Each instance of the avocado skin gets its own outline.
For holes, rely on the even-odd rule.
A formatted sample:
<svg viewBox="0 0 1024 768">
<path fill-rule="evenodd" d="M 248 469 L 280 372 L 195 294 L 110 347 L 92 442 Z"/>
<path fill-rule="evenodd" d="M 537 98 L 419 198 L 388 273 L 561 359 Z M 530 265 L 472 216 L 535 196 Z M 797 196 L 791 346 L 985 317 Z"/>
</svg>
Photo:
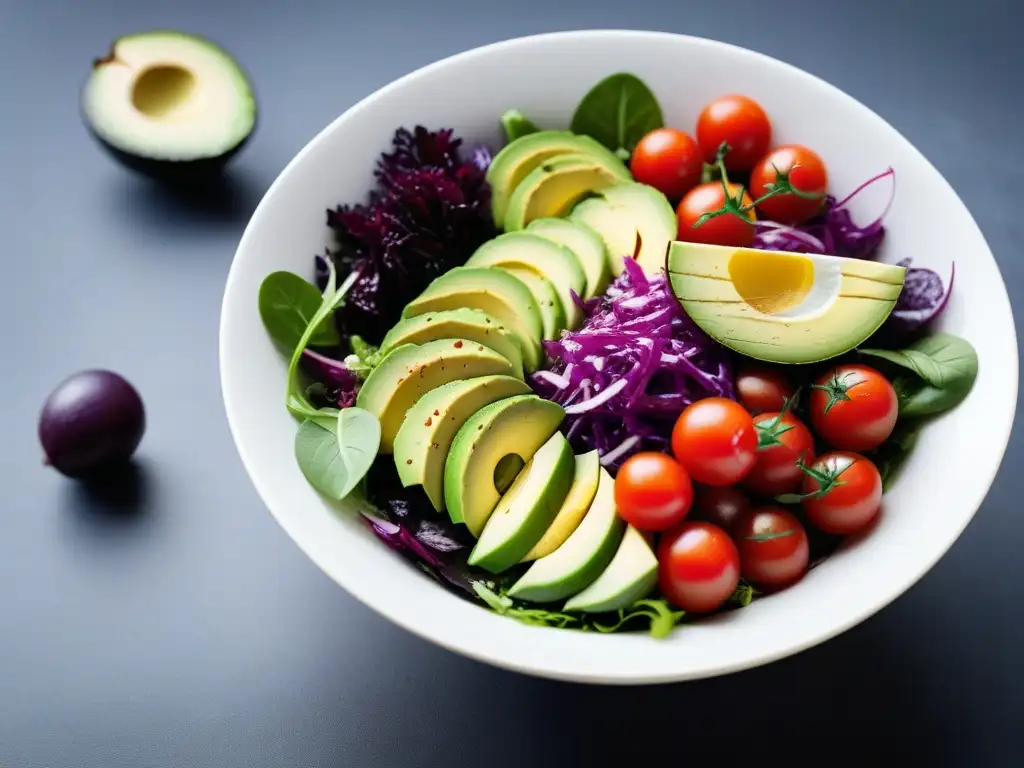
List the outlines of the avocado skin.
<svg viewBox="0 0 1024 768">
<path fill-rule="evenodd" d="M 114 146 L 99 136 L 82 113 L 83 120 L 90 135 L 113 159 L 130 170 L 148 178 L 174 186 L 188 186 L 201 182 L 207 182 L 220 176 L 228 162 L 246 146 L 258 127 L 258 122 L 254 124 L 253 128 L 236 146 L 217 156 L 187 161 L 167 160 L 147 157 L 130 153 Z"/>
</svg>

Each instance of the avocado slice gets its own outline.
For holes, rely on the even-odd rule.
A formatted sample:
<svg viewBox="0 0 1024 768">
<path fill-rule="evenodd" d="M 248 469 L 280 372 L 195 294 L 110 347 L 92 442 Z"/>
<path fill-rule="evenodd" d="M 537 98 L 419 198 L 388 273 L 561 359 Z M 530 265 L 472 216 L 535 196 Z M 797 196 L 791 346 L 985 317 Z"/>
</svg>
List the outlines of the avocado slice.
<svg viewBox="0 0 1024 768">
<path fill-rule="evenodd" d="M 449 338 L 461 338 L 471 340 L 487 346 L 507 358 L 513 367 L 513 375 L 520 379 L 524 377 L 522 354 L 523 345 L 531 343 L 510 331 L 497 319 L 480 310 L 464 308 L 428 313 L 401 320 L 386 334 L 379 348 L 384 353 L 402 344 L 421 344 L 438 339 Z"/>
<path fill-rule="evenodd" d="M 527 267 L 515 265 L 503 265 L 499 267 L 524 283 L 532 295 L 541 315 L 543 332 L 542 338 L 546 340 L 558 338 L 561 332 L 566 326 L 566 319 L 562 304 L 555 288 L 548 279 Z"/>
<path fill-rule="evenodd" d="M 572 451 L 565 437 L 556 431 L 525 465 L 494 509 L 468 558 L 468 563 L 485 569 L 493 573 L 500 573 L 515 565 L 542 536 L 560 509 L 572 483 L 574 462 Z"/>
<path fill-rule="evenodd" d="M 439 339 L 420 345 L 407 344 L 392 349 L 369 375 L 360 389 L 356 399 L 356 405 L 375 414 L 381 425 L 380 454 L 392 454 L 394 440 L 408 411 L 428 392 L 451 381 L 489 375 L 513 375 L 512 366 L 506 358 L 489 348 L 469 339 Z"/>
<path fill-rule="evenodd" d="M 404 488 L 420 484 L 437 512 L 445 509 L 443 487 L 445 462 L 455 435 L 468 418 L 488 404 L 517 395 L 530 394 L 530 388 L 522 380 L 509 376 L 495 375 L 452 381 L 427 393 L 408 411 L 394 440 L 394 459 L 396 468 Z"/>
<path fill-rule="evenodd" d="M 469 266 L 525 267 L 548 279 L 555 288 L 568 325 L 558 328 L 559 333 L 564 327 L 575 328 L 583 321 L 582 311 L 572 295 L 582 296 L 586 286 L 586 277 L 578 259 L 572 251 L 543 237 L 525 232 L 510 232 L 483 243 L 473 254 L 467 262 Z M 557 338 L 557 334 L 547 338 Z"/>
<path fill-rule="evenodd" d="M 465 422 L 454 438 L 445 464 L 444 489 L 446 507 L 453 522 L 464 522 L 473 536 L 479 536 L 501 496 L 495 484 L 495 471 L 506 456 L 515 455 L 525 462 L 532 458 L 537 451 L 558 429 L 565 414 L 561 406 L 533 395 L 519 395 L 484 406 Z"/>
<path fill-rule="evenodd" d="M 625 609 L 650 594 L 658 580 L 658 561 L 642 534 L 632 526 L 628 526 L 620 544 L 611 562 L 598 578 L 585 589 L 568 600 L 563 609 L 567 611 L 572 610 L 591 613 L 600 613 Z"/>
<path fill-rule="evenodd" d="M 521 561 L 525 562 L 536 560 L 553 552 L 573 533 L 583 519 L 590 507 L 596 494 L 600 478 L 599 452 L 595 450 L 575 457 L 575 465 L 573 483 L 559 512 L 543 536 Z"/>
<path fill-rule="evenodd" d="M 592 583 L 610 563 L 623 535 L 625 524 L 618 514 L 614 498 L 614 479 L 602 466 L 598 489 L 589 510 L 581 523 L 563 544 L 552 553 L 534 562 L 524 575 L 509 589 L 509 596 L 532 602 L 552 602 L 580 592 Z"/>
<path fill-rule="evenodd" d="M 656 275 L 663 267 L 668 244 L 676 239 L 678 232 L 678 222 L 673 208 L 666 197 L 658 190 L 647 185 L 633 182 L 616 185 L 602 190 L 595 196 L 581 202 L 569 216 L 571 221 L 587 225 L 597 232 L 604 240 L 610 256 L 611 272 L 617 276 L 623 271 L 623 256 L 633 256 L 647 274 Z"/>
<path fill-rule="evenodd" d="M 491 188 L 492 196 L 492 214 L 495 224 L 499 229 L 503 227 L 506 208 L 513 192 L 522 180 L 541 163 L 557 155 L 573 153 L 587 153 L 600 157 L 609 163 L 621 163 L 615 154 L 593 139 L 587 136 L 579 136 L 567 131 L 540 131 L 514 139 L 495 155 L 488 169 L 486 178 Z"/>
<path fill-rule="evenodd" d="M 588 194 L 592 194 L 615 184 L 632 179 L 629 172 L 619 159 L 613 163 L 598 155 L 577 153 L 556 156 L 545 161 L 532 170 L 518 185 L 509 200 L 505 215 L 504 226 L 507 232 L 523 230 L 533 219 L 547 217 L 559 217 L 569 212 L 575 203 Z"/>
<path fill-rule="evenodd" d="M 603 240 L 592 228 L 581 223 L 557 218 L 539 218 L 530 222 L 526 229 L 527 233 L 538 235 L 567 248 L 572 251 L 577 258 L 585 274 L 586 282 L 582 298 L 587 299 L 604 293 L 611 279 L 608 253 Z"/>
<path fill-rule="evenodd" d="M 415 317 L 423 314 L 461 308 L 479 309 L 495 318 L 524 342 L 523 353 L 524 363 L 528 371 L 536 370 L 542 362 L 541 339 L 544 334 L 541 317 L 532 295 L 522 282 L 503 270 L 491 268 L 457 267 L 438 277 L 415 299 L 407 305 L 403 313 L 403 318 Z"/>
<path fill-rule="evenodd" d="M 905 267 L 859 259 L 679 242 L 673 242 L 668 253 L 667 269 L 673 292 L 694 322 L 716 341 L 744 355 L 769 362 L 799 364 L 816 362 L 844 354 L 871 336 L 889 316 L 903 288 L 906 271 Z"/>
<path fill-rule="evenodd" d="M 117 38 L 106 56 L 96 60 L 81 93 L 82 114 L 89 131 L 113 157 L 131 169 L 155 177 L 173 180 L 206 175 L 217 171 L 240 150 L 255 128 L 257 116 L 256 102 L 249 80 L 239 64 L 219 46 L 197 35 L 173 31 L 154 31 Z"/>
</svg>

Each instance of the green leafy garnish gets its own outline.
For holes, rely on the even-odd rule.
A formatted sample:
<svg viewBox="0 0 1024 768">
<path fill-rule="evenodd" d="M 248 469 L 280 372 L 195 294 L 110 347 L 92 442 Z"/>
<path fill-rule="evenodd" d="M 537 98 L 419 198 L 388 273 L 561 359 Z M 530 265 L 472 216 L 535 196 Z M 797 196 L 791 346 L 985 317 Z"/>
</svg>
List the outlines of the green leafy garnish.
<svg viewBox="0 0 1024 768">
<path fill-rule="evenodd" d="M 328 497 L 337 500 L 343 499 L 358 485 L 374 461 L 380 441 L 380 424 L 374 415 L 360 408 L 350 407 L 334 413 L 333 420 L 326 409 L 317 417 L 306 419 L 299 427 L 295 441 L 295 453 L 299 467 L 312 486 Z"/>
<path fill-rule="evenodd" d="M 617 154 L 624 161 L 628 160 L 637 143 L 649 132 L 663 126 L 663 118 L 660 106 L 653 92 L 637 76 L 627 73 L 616 73 L 597 83 L 583 98 L 574 113 L 570 127 L 574 133 L 590 136 Z"/>
<path fill-rule="evenodd" d="M 922 428 L 922 422 L 912 421 L 898 424 L 888 439 L 871 456 L 882 478 L 883 492 L 888 492 L 898 477 L 916 444 Z"/>
<path fill-rule="evenodd" d="M 352 335 L 349 340 L 353 353 L 347 356 L 344 361 L 346 367 L 358 376 L 363 381 L 387 354 L 377 347 L 367 342 L 358 335 Z"/>
<path fill-rule="evenodd" d="M 286 271 L 270 273 L 262 282 L 259 290 L 258 305 L 261 318 L 270 336 L 290 353 L 298 346 L 305 332 L 321 306 L 323 299 L 316 287 L 296 274 Z M 318 323 L 306 343 L 315 346 L 332 346 L 340 343 L 336 326 L 326 317 Z"/>
<path fill-rule="evenodd" d="M 896 377 L 892 382 L 899 399 L 899 415 L 903 418 L 914 418 L 942 413 L 959 405 L 971 391 L 978 372 L 978 356 L 972 345 L 964 339 L 948 333 L 937 333 L 920 340 L 901 350 L 859 349 L 860 354 L 883 359 L 910 372 Z"/>
<path fill-rule="evenodd" d="M 353 270 L 340 287 L 336 286 L 336 272 L 332 262 L 328 259 L 329 275 L 327 284 L 321 298 L 321 304 L 309 322 L 292 353 L 287 376 L 286 406 L 291 413 L 297 417 L 307 419 L 318 415 L 319 411 L 310 403 L 303 385 L 298 376 L 298 369 L 302 354 L 318 327 L 343 303 L 346 293 L 358 279 L 360 274 L 359 270 Z"/>
<path fill-rule="evenodd" d="M 628 608 L 609 614 L 597 616 L 584 613 L 554 611 L 517 602 L 502 591 L 496 593 L 490 584 L 478 581 L 473 583 L 474 592 L 495 612 L 533 626 L 541 626 L 607 633 L 619 631 L 628 625 L 632 628 L 639 623 L 647 622 L 651 636 L 658 638 L 665 637 L 685 617 L 685 612 L 673 609 L 663 598 L 651 598 L 638 600 Z"/>
<path fill-rule="evenodd" d="M 541 131 L 539 127 L 527 118 L 517 109 L 510 109 L 501 115 L 500 121 L 507 140 L 511 142 L 523 136 Z"/>
<path fill-rule="evenodd" d="M 742 581 L 727 601 L 728 604 L 741 608 L 749 605 L 758 594 L 752 586 Z"/>
</svg>

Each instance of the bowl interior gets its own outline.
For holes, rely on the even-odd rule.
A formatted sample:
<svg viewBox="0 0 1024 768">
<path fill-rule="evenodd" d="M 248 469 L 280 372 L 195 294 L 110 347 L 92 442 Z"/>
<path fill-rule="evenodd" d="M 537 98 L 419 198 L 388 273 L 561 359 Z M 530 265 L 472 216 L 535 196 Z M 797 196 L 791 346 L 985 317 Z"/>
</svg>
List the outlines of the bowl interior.
<svg viewBox="0 0 1024 768">
<path fill-rule="evenodd" d="M 818 79 L 768 57 L 712 41 L 655 33 L 596 31 L 525 38 L 478 49 L 429 66 L 387 86 L 348 111 L 313 140 L 282 173 L 253 216 L 235 256 L 224 298 L 221 333 L 222 385 L 230 424 L 240 455 L 260 495 L 287 532 L 318 566 L 363 602 L 409 630 L 459 652 L 505 667 L 547 676 L 593 682 L 652 682 L 695 678 L 753 666 L 806 648 L 851 626 L 891 601 L 923 575 L 956 539 L 983 500 L 1001 460 L 1009 434 L 1016 399 L 1017 349 L 1009 302 L 994 259 L 968 211 L 938 172 L 895 130 L 861 104 Z M 973 392 L 959 408 L 929 425 L 896 486 L 887 496 L 881 522 L 866 539 L 848 544 L 797 586 L 744 609 L 677 630 L 668 640 L 654 640 L 643 634 L 600 635 L 527 627 L 456 598 L 406 564 L 374 538 L 350 511 L 326 502 L 306 482 L 293 460 L 294 421 L 284 409 L 286 363 L 263 329 L 257 310 L 257 290 L 266 273 L 284 268 L 311 277 L 313 256 L 329 243 L 324 211 L 342 202 L 362 202 L 372 182 L 373 164 L 398 126 L 451 127 L 468 142 L 484 141 L 499 147 L 498 115 L 515 106 L 544 127 L 565 127 L 578 100 L 598 79 L 615 71 L 632 71 L 650 84 L 664 108 L 666 124 L 688 129 L 707 100 L 728 91 L 748 94 L 762 103 L 772 118 L 778 142 L 796 141 L 817 149 L 829 167 L 833 191 L 842 195 L 890 165 L 896 169 L 897 193 L 887 219 L 886 262 L 908 257 L 947 276 L 956 260 L 956 286 L 941 327 L 970 339 L 980 354 L 980 372 Z M 862 219 L 877 211 L 880 201 L 864 196 L 853 210 Z"/>
</svg>

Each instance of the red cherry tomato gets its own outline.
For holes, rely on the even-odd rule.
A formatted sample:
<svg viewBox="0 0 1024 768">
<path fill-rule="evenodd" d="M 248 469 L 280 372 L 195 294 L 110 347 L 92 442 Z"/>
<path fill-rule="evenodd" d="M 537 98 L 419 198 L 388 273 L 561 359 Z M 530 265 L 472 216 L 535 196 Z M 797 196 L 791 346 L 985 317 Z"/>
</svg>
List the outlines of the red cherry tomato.
<svg viewBox="0 0 1024 768">
<path fill-rule="evenodd" d="M 809 494 L 824 491 L 820 496 L 814 495 L 804 499 L 802 505 L 809 520 L 816 527 L 828 533 L 849 534 L 861 531 L 872 523 L 880 508 L 883 493 L 881 477 L 875 465 L 868 459 L 858 454 L 844 451 L 838 451 L 821 455 L 810 468 L 812 472 L 805 477 L 802 493 Z"/>
<path fill-rule="evenodd" d="M 659 574 L 659 586 L 662 593 L 670 602 L 685 611 L 703 613 L 715 610 L 731 596 L 738 584 L 740 576 L 740 560 L 736 546 L 726 532 L 714 525 L 704 522 L 685 522 L 663 535 L 658 548 Z"/>
<path fill-rule="evenodd" d="M 790 182 L 795 189 L 808 194 L 820 195 L 815 198 L 806 198 L 792 193 L 782 194 L 766 199 L 757 206 L 763 218 L 789 225 L 802 224 L 820 211 L 828 188 L 828 176 L 824 163 L 818 155 L 806 147 L 795 145 L 777 147 L 761 159 L 753 169 L 750 180 L 750 190 L 755 199 L 761 197 L 774 185 L 779 172 L 789 174 Z"/>
<path fill-rule="evenodd" d="M 703 487 L 697 491 L 695 499 L 695 511 L 694 516 L 711 523 L 731 533 L 736 522 L 750 507 L 750 502 L 746 495 L 738 488 L 734 486 Z"/>
<path fill-rule="evenodd" d="M 782 410 L 787 399 L 793 396 L 795 390 L 785 375 L 775 369 L 754 365 L 740 369 L 735 381 L 738 400 L 753 415 L 765 412 L 778 412 Z"/>
<path fill-rule="evenodd" d="M 816 381 L 810 397 L 809 404 L 812 426 L 825 441 L 839 449 L 853 451 L 868 451 L 881 445 L 893 431 L 898 417 L 898 402 L 896 392 L 888 380 L 877 370 L 866 365 L 838 365 Z"/>
<path fill-rule="evenodd" d="M 742 577 L 761 589 L 776 589 L 790 585 L 802 577 L 808 571 L 809 557 L 809 542 L 806 530 L 795 515 L 781 507 L 763 507 L 750 510 L 736 525 L 736 540 L 741 562 Z"/>
<path fill-rule="evenodd" d="M 681 522 L 689 511 L 693 498 L 693 490 L 690 478 L 683 466 L 666 454 L 655 452 L 640 452 L 627 459 L 617 473 L 614 487 L 616 504 L 620 517 L 640 530 L 663 531 Z"/>
<path fill-rule="evenodd" d="M 754 466 L 741 481 L 743 486 L 756 493 L 770 496 L 797 491 L 800 487 L 805 476 L 797 462 L 810 463 L 814 455 L 814 439 L 808 428 L 791 413 L 765 413 L 755 417 L 754 423 L 758 433 L 759 445 Z"/>
<path fill-rule="evenodd" d="M 759 159 L 767 152 L 771 142 L 772 129 L 768 116 L 757 102 L 743 95 L 727 95 L 709 102 L 699 116 L 697 126 L 697 140 L 706 160 L 712 163 L 722 142 L 729 144 L 730 150 L 725 157 L 726 168 L 730 171 L 749 171 Z"/>
<path fill-rule="evenodd" d="M 713 397 L 694 402 L 681 413 L 672 431 L 672 449 L 675 456 L 694 480 L 708 485 L 719 486 L 732 485 L 742 479 L 755 463 L 758 440 L 751 415 L 738 402 L 720 397 Z"/>
<path fill-rule="evenodd" d="M 753 209 L 745 213 L 743 218 L 731 213 L 720 215 L 703 223 L 698 226 L 694 226 L 701 216 L 721 209 L 726 201 L 722 183 L 717 181 L 702 184 L 690 190 L 677 206 L 678 227 L 677 238 L 682 241 L 726 246 L 747 247 L 753 240 L 755 215 Z M 729 184 L 730 196 L 734 198 L 744 189 L 739 184 Z M 753 204 L 750 196 L 743 190 L 742 204 L 745 206 Z"/>
<path fill-rule="evenodd" d="M 703 165 L 703 159 L 696 141 L 684 132 L 669 128 L 660 128 L 647 133 L 635 147 L 630 160 L 630 168 L 636 181 L 655 187 L 673 201 L 679 199 L 700 181 Z"/>
</svg>

